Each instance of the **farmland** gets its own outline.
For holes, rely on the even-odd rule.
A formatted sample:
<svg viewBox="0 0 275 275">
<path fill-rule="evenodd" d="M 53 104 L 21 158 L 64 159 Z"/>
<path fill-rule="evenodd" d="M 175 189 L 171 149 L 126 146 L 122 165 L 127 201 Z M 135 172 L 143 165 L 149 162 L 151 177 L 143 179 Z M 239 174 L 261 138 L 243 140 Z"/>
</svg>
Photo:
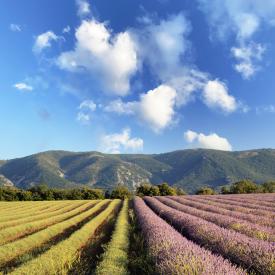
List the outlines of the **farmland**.
<svg viewBox="0 0 275 275">
<path fill-rule="evenodd" d="M 136 197 L 130 200 L 109 199 L 101 200 L 96 200 L 17 202 L 0 202 L 0 274 L 147 274 L 275 274 L 275 194 L 253 194 L 230 195 L 194 195 L 176 196 Z"/>
</svg>

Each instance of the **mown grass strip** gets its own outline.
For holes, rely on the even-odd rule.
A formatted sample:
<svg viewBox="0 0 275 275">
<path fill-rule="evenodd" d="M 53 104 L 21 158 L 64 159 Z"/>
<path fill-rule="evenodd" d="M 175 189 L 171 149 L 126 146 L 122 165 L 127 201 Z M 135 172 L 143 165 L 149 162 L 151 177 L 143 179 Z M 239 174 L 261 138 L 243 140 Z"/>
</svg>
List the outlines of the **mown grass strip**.
<svg viewBox="0 0 275 275">
<path fill-rule="evenodd" d="M 60 235 L 70 228 L 75 226 L 75 225 L 88 218 L 98 211 L 105 205 L 109 203 L 109 200 L 104 200 L 95 205 L 96 201 L 90 202 L 90 207 L 93 207 L 85 211 L 85 207 L 83 205 L 83 210 L 84 212 L 77 214 L 71 218 L 67 220 L 51 226 L 26 237 L 10 243 L 0 246 L 0 270 L 8 265 L 12 265 L 12 263 L 16 258 L 32 251 Z"/>
<path fill-rule="evenodd" d="M 67 212 L 76 208 L 81 205 L 82 205 L 88 202 L 82 201 L 78 202 L 72 202 L 65 205 L 55 206 L 51 208 L 47 209 L 46 213 L 45 211 L 38 213 L 30 213 L 29 217 L 22 218 L 10 221 L 8 221 L 0 223 L 0 230 L 13 226 L 23 225 L 24 224 L 36 221 L 48 218 Z"/>
<path fill-rule="evenodd" d="M 129 222 L 128 211 L 129 209 L 128 200 L 125 200 L 122 208 L 120 212 L 115 226 L 115 230 L 113 234 L 110 242 L 107 247 L 107 248 L 102 257 L 102 261 L 99 264 L 96 269 L 96 274 L 99 275 L 111 274 L 113 273 L 119 275 L 129 274 L 128 269 L 128 261 L 129 239 Z"/>
<path fill-rule="evenodd" d="M 15 240 L 43 229 L 54 224 L 56 224 L 63 221 L 68 219 L 84 210 L 83 209 L 83 207 L 80 206 L 67 208 L 61 212 L 57 212 L 56 215 L 51 216 L 42 220 L 40 220 L 23 224 L 9 228 L 9 227 L 2 230 L 0 230 L 0 245 L 2 245 Z M 85 205 L 84 203 L 84 208 L 86 208 Z"/>
<path fill-rule="evenodd" d="M 67 239 L 54 246 L 46 252 L 10 273 L 14 275 L 18 274 L 22 275 L 27 274 L 27 275 L 38 274 L 67 274 L 75 260 L 78 258 L 81 248 L 86 245 L 95 232 L 114 210 L 120 204 L 120 200 L 113 200 L 106 209 L 86 224 L 80 229 L 75 232 Z"/>
</svg>

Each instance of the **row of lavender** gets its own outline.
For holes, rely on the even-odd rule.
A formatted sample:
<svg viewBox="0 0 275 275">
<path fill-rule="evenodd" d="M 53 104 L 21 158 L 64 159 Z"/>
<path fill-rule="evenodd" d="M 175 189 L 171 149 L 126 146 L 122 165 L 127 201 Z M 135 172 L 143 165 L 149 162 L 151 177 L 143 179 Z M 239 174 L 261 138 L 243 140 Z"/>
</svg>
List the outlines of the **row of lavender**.
<svg viewBox="0 0 275 275">
<path fill-rule="evenodd" d="M 156 265 L 157 271 L 160 274 L 201 274 L 206 275 L 210 274 L 233 275 L 241 275 L 246 273 L 243 269 L 235 267 L 228 261 L 219 256 L 214 255 L 209 251 L 184 238 L 181 234 L 174 229 L 166 222 L 158 216 L 146 205 L 141 198 L 134 199 L 134 204 L 136 215 L 147 245 L 149 253 Z"/>
<path fill-rule="evenodd" d="M 275 251 L 274 242 L 270 242 L 258 240 L 232 230 L 226 229 L 226 220 L 222 217 L 223 221 L 220 222 L 211 215 L 204 212 L 195 212 L 195 210 L 179 204 L 166 198 L 154 199 L 156 198 L 145 197 L 144 200 L 153 210 L 171 224 L 186 237 L 200 245 L 204 246 L 211 251 L 220 255 L 234 263 L 248 270 L 261 274 L 272 274 L 275 264 L 274 259 Z M 169 206 L 177 207 L 180 211 L 170 207 Z M 205 217 L 206 217 L 213 222 L 206 221 Z M 252 231 L 247 231 L 247 235 L 252 233 Z M 169 205 L 162 204 L 159 200 Z M 206 272 L 201 274 L 211 274 Z M 244 223 L 241 225 L 248 225 Z M 216 224 L 213 223 L 215 220 Z"/>
<path fill-rule="evenodd" d="M 265 194 L 239 194 L 221 195 L 216 195 L 215 198 L 219 198 L 223 200 L 226 199 L 234 200 L 243 202 L 244 201 L 258 204 L 260 203 L 263 205 L 275 207 L 275 194 L 273 193 L 267 193 Z"/>
<path fill-rule="evenodd" d="M 260 215 L 274 216 L 275 218 L 275 206 L 269 203 L 268 207 L 263 200 L 262 202 L 253 201 L 245 199 L 237 198 L 234 196 L 232 199 L 229 197 L 222 198 L 218 196 L 203 196 L 205 197 L 199 196 L 186 196 L 193 199 L 205 199 L 209 201 L 218 202 L 222 203 L 226 205 L 230 205 L 238 207 L 239 210 L 242 211 L 248 212 Z"/>
<path fill-rule="evenodd" d="M 258 224 L 262 226 L 273 227 L 275 227 L 274 219 L 272 217 L 255 215 L 256 214 L 250 213 L 245 213 L 241 208 L 241 210 L 237 207 L 233 205 L 229 205 L 223 204 L 221 201 L 220 203 L 214 202 L 207 202 L 204 198 L 192 197 L 193 198 L 186 196 L 182 196 L 178 197 L 175 197 L 175 200 L 181 203 L 183 203 L 191 207 L 192 207 L 214 213 L 220 214 L 239 219 L 248 221 L 252 223 Z"/>
<path fill-rule="evenodd" d="M 231 229 L 244 234 L 250 237 L 256 238 L 256 239 L 269 241 L 274 242 L 275 240 L 275 236 L 273 228 L 263 226 L 248 222 L 244 220 L 216 213 L 212 213 L 207 211 L 188 206 L 184 204 L 184 201 L 181 202 L 181 198 L 165 197 L 157 197 L 161 202 L 175 209 L 203 219 L 228 229 Z"/>
</svg>

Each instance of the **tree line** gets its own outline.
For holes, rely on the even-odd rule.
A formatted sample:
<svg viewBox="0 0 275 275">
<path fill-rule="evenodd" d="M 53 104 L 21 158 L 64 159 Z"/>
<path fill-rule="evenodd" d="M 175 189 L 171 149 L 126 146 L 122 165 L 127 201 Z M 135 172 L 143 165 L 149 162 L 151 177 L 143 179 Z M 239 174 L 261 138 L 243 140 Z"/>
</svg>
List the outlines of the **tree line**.
<svg viewBox="0 0 275 275">
<path fill-rule="evenodd" d="M 35 186 L 27 190 L 20 189 L 13 187 L 0 187 L 0 201 L 31 201 L 54 200 L 87 200 L 111 198 L 112 199 L 117 198 L 121 199 L 130 198 L 136 195 L 141 197 L 146 196 L 163 196 L 186 195 L 187 193 L 181 188 L 169 186 L 166 182 L 158 185 L 153 185 L 149 183 L 145 183 L 138 186 L 134 192 L 130 191 L 125 185 L 118 185 L 112 190 L 105 191 L 101 189 L 94 189 L 89 187 L 69 189 L 62 189 L 50 188 L 46 185 L 41 185 Z M 268 182 L 258 185 L 248 180 L 244 180 L 234 183 L 230 186 L 221 187 L 220 194 L 232 194 L 255 193 L 271 193 L 275 192 L 275 182 Z M 207 187 L 202 187 L 195 193 L 199 195 L 211 195 L 218 194 L 214 189 Z"/>
</svg>

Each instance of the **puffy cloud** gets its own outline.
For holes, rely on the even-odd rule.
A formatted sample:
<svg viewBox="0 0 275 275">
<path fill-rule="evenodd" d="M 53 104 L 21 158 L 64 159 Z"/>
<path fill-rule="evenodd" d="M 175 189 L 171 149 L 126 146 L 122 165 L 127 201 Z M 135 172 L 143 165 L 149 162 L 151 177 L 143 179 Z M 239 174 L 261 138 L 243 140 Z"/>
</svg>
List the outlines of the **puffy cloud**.
<svg viewBox="0 0 275 275">
<path fill-rule="evenodd" d="M 205 73 L 201 72 L 198 70 L 192 69 L 182 68 L 182 71 L 185 72 L 178 76 L 171 77 L 167 83 L 169 85 L 175 89 L 177 93 L 176 103 L 177 107 L 184 105 L 190 101 L 191 99 L 195 98 L 195 93 L 202 90 L 207 82 L 208 82 L 209 76 Z"/>
<path fill-rule="evenodd" d="M 87 109 L 91 111 L 95 111 L 96 109 L 96 104 L 91 100 L 85 100 L 79 105 L 79 109 L 84 110 L 82 109 Z"/>
<path fill-rule="evenodd" d="M 104 107 L 104 111 L 109 112 L 111 112 L 116 113 L 121 115 L 122 114 L 134 114 L 137 108 L 138 103 L 136 102 L 124 102 L 120 99 L 112 101 Z"/>
<path fill-rule="evenodd" d="M 82 17 L 88 15 L 90 12 L 90 4 L 85 0 L 76 0 L 76 4 L 78 9 L 77 12 L 78 16 Z"/>
<path fill-rule="evenodd" d="M 64 28 L 63 27 L 62 33 L 69 33 L 71 29 L 69 25 L 67 26 Z"/>
<path fill-rule="evenodd" d="M 188 64 L 188 59 L 187 54 L 190 53 L 191 45 L 187 38 L 187 37 L 190 32 L 190 25 L 182 13 L 172 16 L 157 23 L 154 22 L 148 17 L 141 19 L 145 26 L 143 31 L 137 32 L 136 36 L 139 52 L 143 58 L 148 64 L 152 72 L 161 83 L 165 83 L 171 87 L 176 91 L 176 104 L 178 108 L 185 104 L 195 97 L 197 93 L 204 90 L 211 78 L 208 74 L 201 71 Z M 234 97 L 230 96 L 225 97 L 226 93 L 216 95 L 216 104 L 226 109 L 228 109 L 225 101 L 234 101 Z M 209 100 L 206 101 L 211 103 L 211 108 L 214 103 Z M 234 109 L 234 108 L 229 107 L 230 111 Z"/>
<path fill-rule="evenodd" d="M 19 90 L 28 91 L 32 91 L 33 89 L 33 87 L 23 82 L 20 82 L 15 84 L 14 83 L 13 87 Z"/>
<path fill-rule="evenodd" d="M 149 125 L 154 131 L 158 132 L 165 128 L 171 124 L 175 113 L 174 108 L 176 100 L 176 95 L 177 95 L 175 90 L 169 86 L 165 85 L 161 85 L 153 90 L 148 91 L 146 94 L 142 94 L 140 98 L 139 106 L 138 111 L 139 115 L 143 121 Z"/>
<path fill-rule="evenodd" d="M 177 95 L 175 89 L 167 85 L 161 85 L 156 88 L 145 93 L 140 95 L 139 101 L 126 102 L 126 103 L 120 100 L 116 100 L 105 106 L 104 110 L 108 112 L 114 112 L 120 114 L 128 114 L 135 115 L 146 125 L 156 132 L 159 132 L 167 127 L 172 124 L 175 113 L 174 109 L 176 102 L 176 97 Z"/>
<path fill-rule="evenodd" d="M 215 80 L 213 81 L 208 81 L 204 88 L 203 93 L 203 100 L 205 104 L 211 108 L 219 108 L 226 112 L 232 112 L 236 110 L 238 106 L 237 102 L 233 96 L 229 95 L 227 87 L 225 83 L 218 81 L 220 80 Z"/>
<path fill-rule="evenodd" d="M 128 128 L 124 129 L 123 129 L 121 133 L 118 133 L 106 135 L 102 137 L 101 144 L 104 151 L 108 153 L 115 153 L 113 154 L 119 153 L 122 151 L 128 151 L 126 150 L 135 151 L 139 151 L 143 149 L 143 140 L 140 138 L 131 138 L 131 130 Z"/>
<path fill-rule="evenodd" d="M 184 137 L 187 142 L 192 144 L 194 147 L 221 150 L 228 151 L 232 151 L 232 147 L 231 145 L 226 138 L 222 137 L 221 137 L 215 133 L 212 133 L 208 135 L 202 134 L 204 133 L 199 133 L 189 130 L 184 133 Z"/>
<path fill-rule="evenodd" d="M 248 46 L 238 47 L 233 47 L 231 50 L 233 56 L 240 62 L 234 66 L 235 70 L 238 71 L 242 75 L 244 79 L 248 79 L 252 76 L 259 70 L 259 65 L 258 67 L 257 63 L 262 60 L 263 55 L 265 51 L 265 47 L 260 44 L 252 43 L 251 42 Z"/>
<path fill-rule="evenodd" d="M 173 75 L 178 74 L 182 67 L 181 60 L 183 56 L 189 48 L 189 43 L 186 38 L 190 30 L 190 26 L 183 14 L 178 14 L 156 23 L 149 18 L 143 21 L 145 24 L 144 28 L 136 33 L 137 44 L 139 45 L 139 52 L 143 58 L 149 65 L 153 74 L 163 81 L 165 81 Z"/>
<path fill-rule="evenodd" d="M 198 0 L 201 8 L 205 13 L 212 29 L 216 32 L 220 38 L 225 38 L 230 32 L 235 34 L 238 40 L 243 40 L 251 38 L 254 33 L 259 30 L 261 24 L 265 23 L 273 25 L 275 18 L 275 4 L 274 0 L 265 0 L 263 6 L 263 2 L 258 0 L 222 0 L 224 1 L 216 0 Z"/>
<path fill-rule="evenodd" d="M 14 32 L 21 32 L 22 31 L 22 27 L 20 25 L 16 24 L 12 24 L 14 23 L 10 24 L 10 30 Z"/>
<path fill-rule="evenodd" d="M 248 79 L 257 72 L 259 68 L 257 63 L 262 60 L 262 55 L 264 51 L 264 47 L 261 45 L 256 43 L 252 43 L 253 37 L 263 24 L 265 24 L 273 26 L 275 21 L 275 0 L 267 0 L 263 2 L 259 0 L 226 0 L 222 1 L 218 0 L 199 0 L 200 6 L 205 13 L 212 29 L 217 36 L 223 40 L 227 38 L 231 33 L 236 37 L 237 47 L 233 47 L 231 50 L 238 63 L 234 66 L 235 70 L 241 74 L 244 79 Z"/>
<path fill-rule="evenodd" d="M 92 100 L 86 100 L 82 102 L 81 102 L 78 108 L 79 112 L 78 110 L 77 116 L 77 120 L 83 124 L 89 124 L 92 118 L 92 114 L 96 109 L 97 106 L 96 105 Z"/>
<path fill-rule="evenodd" d="M 54 41 L 58 40 L 58 36 L 53 32 L 52 31 L 48 31 L 46 32 L 41 34 L 37 36 L 33 47 L 33 51 L 36 53 L 40 53 L 43 49 L 51 47 L 51 42 Z"/>
<path fill-rule="evenodd" d="M 85 113 L 81 111 L 77 113 L 77 119 L 76 117 L 77 121 L 79 121 L 81 123 L 86 125 L 89 124 L 92 118 L 91 114 Z"/>
<path fill-rule="evenodd" d="M 74 51 L 65 52 L 60 55 L 57 61 L 59 67 L 70 71 L 85 70 L 93 75 L 97 75 L 100 80 L 102 85 L 106 91 L 122 96 L 126 95 L 128 93 L 130 86 L 130 79 L 137 70 L 137 57 L 134 40 L 133 41 L 129 32 L 124 32 L 113 35 L 104 23 L 100 23 L 93 19 L 89 21 L 84 20 L 76 31 L 75 35 L 77 41 Z"/>
</svg>

